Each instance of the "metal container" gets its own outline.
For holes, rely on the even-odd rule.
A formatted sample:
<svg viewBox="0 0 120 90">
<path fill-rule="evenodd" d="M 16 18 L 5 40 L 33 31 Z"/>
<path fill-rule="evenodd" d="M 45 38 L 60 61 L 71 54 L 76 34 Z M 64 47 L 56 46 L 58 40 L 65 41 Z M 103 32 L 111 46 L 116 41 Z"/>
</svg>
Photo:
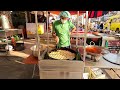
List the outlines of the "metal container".
<svg viewBox="0 0 120 90">
<path fill-rule="evenodd" d="M 2 28 L 5 29 L 10 29 L 11 28 L 10 23 L 7 16 L 5 15 L 1 15 Z"/>
<path fill-rule="evenodd" d="M 103 47 L 95 45 L 95 44 L 92 40 L 90 43 L 90 45 L 86 46 L 86 50 L 88 48 L 94 48 L 94 47 L 101 52 L 97 53 L 98 52 L 94 53 L 96 52 L 90 52 L 86 51 L 87 53 L 87 54 L 91 55 L 96 56 L 101 54 L 103 49 L 105 49 Z M 92 42 L 93 44 L 92 46 L 91 44 Z"/>
<path fill-rule="evenodd" d="M 104 49 L 104 48 L 100 46 L 96 46 L 95 43 L 92 41 L 91 40 L 90 45 L 86 46 L 86 49 L 87 49 L 87 48 L 91 50 L 89 51 L 87 51 L 87 50 L 86 51 L 87 55 L 91 55 L 91 60 L 94 60 L 94 62 L 99 61 L 101 56 Z M 91 42 L 93 42 L 94 44 L 95 45 L 91 45 Z M 93 53 L 92 51 L 93 49 Z M 96 51 L 97 51 L 97 52 L 96 53 Z M 99 51 L 99 52 L 98 53 L 98 51 Z"/>
<path fill-rule="evenodd" d="M 40 47 L 40 52 L 41 52 L 45 51 L 47 47 L 51 47 L 49 48 L 53 49 L 55 48 L 55 45 L 49 44 L 50 45 L 41 44 Z M 32 55 L 36 57 L 38 57 L 38 50 L 36 49 L 36 45 L 32 46 L 30 49 L 32 51 Z"/>
<path fill-rule="evenodd" d="M 36 45 L 33 46 L 29 49 L 32 51 L 32 55 L 36 57 L 38 57 L 38 50 L 36 49 Z"/>
</svg>

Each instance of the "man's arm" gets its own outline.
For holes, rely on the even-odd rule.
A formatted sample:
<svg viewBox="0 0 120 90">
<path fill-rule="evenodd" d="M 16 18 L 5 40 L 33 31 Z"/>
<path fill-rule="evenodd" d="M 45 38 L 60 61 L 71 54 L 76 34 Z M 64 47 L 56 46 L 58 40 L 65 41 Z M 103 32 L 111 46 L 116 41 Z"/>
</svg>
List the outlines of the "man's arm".
<svg viewBox="0 0 120 90">
<path fill-rule="evenodd" d="M 55 39 L 56 35 L 55 28 L 55 24 L 53 22 L 52 29 L 53 29 L 52 31 L 52 35 Z"/>
<path fill-rule="evenodd" d="M 70 33 L 70 34 L 74 32 L 75 32 L 76 28 L 74 24 L 71 22 L 70 23 L 70 28 L 72 28 L 71 32 Z"/>
<path fill-rule="evenodd" d="M 72 32 L 70 33 L 75 32 L 76 28 L 75 26 L 71 31 Z"/>
<path fill-rule="evenodd" d="M 55 28 L 55 24 L 53 22 L 53 30 L 52 35 L 54 38 L 56 42 L 57 45 L 59 43 L 59 39 L 57 35 L 56 36 Z"/>
</svg>

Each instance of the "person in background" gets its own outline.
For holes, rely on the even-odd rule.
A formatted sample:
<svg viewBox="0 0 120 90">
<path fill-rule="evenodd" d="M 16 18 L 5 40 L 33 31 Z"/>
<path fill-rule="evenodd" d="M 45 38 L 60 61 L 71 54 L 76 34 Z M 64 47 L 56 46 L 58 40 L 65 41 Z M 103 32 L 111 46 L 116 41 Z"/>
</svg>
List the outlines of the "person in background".
<svg viewBox="0 0 120 90">
<path fill-rule="evenodd" d="M 95 23 L 93 22 L 91 22 L 91 31 L 95 30 L 94 29 L 94 27 Z"/>
<path fill-rule="evenodd" d="M 101 29 L 103 29 L 103 23 L 101 21 L 100 28 Z"/>
<path fill-rule="evenodd" d="M 84 30 L 83 29 L 83 27 L 82 23 L 80 23 L 79 28 L 80 31 Z"/>
<path fill-rule="evenodd" d="M 69 12 L 67 11 L 62 11 L 60 14 L 60 20 L 56 20 L 53 24 L 53 30 L 52 34 L 56 41 L 57 47 L 58 48 L 70 48 L 70 37 L 71 33 L 75 31 L 76 29 L 76 28 L 72 22 L 70 21 L 69 20 L 69 19 L 71 16 Z M 71 31 L 69 30 L 72 29 Z"/>
<path fill-rule="evenodd" d="M 102 31 L 103 29 L 103 23 L 101 21 L 100 28 L 100 33 L 104 32 Z"/>
<path fill-rule="evenodd" d="M 52 29 L 53 23 L 50 23 L 48 28 L 50 33 L 51 31 L 52 33 Z"/>
<path fill-rule="evenodd" d="M 100 23 L 98 21 L 97 23 L 97 31 L 99 31 L 100 27 Z"/>
<path fill-rule="evenodd" d="M 47 19 L 44 14 L 44 11 L 41 11 L 38 16 L 38 23 L 44 23 L 46 26 L 46 31 L 47 29 Z M 48 26 L 49 26 L 49 25 L 48 24 Z"/>
<path fill-rule="evenodd" d="M 98 22 L 95 22 L 94 27 L 94 31 L 97 31 L 98 24 L 96 23 Z"/>
<path fill-rule="evenodd" d="M 42 10 L 39 16 L 38 14 L 38 22 L 41 23 L 46 23 L 46 19 L 47 20 L 45 16 L 43 11 Z"/>
<path fill-rule="evenodd" d="M 82 25 L 83 29 L 85 29 L 85 25 L 84 24 Z"/>
<path fill-rule="evenodd" d="M 48 19 L 48 24 L 50 24 L 50 17 L 51 15 L 49 11 L 48 13 L 48 17 L 49 21 Z"/>
</svg>

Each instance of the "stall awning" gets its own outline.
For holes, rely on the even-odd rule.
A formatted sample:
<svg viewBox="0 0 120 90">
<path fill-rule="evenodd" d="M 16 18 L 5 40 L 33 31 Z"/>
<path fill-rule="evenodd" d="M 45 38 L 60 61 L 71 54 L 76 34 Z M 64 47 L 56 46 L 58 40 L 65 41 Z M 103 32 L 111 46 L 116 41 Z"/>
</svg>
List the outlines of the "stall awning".
<svg viewBox="0 0 120 90">
<path fill-rule="evenodd" d="M 89 11 L 88 13 L 88 17 L 91 18 L 96 18 L 104 15 L 108 13 L 110 11 Z"/>
<path fill-rule="evenodd" d="M 59 15 L 61 11 L 48 11 L 53 14 Z M 71 15 L 77 15 L 77 11 L 69 11 Z M 84 13 L 86 13 L 86 11 L 79 11 L 79 15 L 80 15 Z"/>
<path fill-rule="evenodd" d="M 110 11 L 88 11 L 88 17 L 91 18 L 96 18 L 104 15 L 105 14 L 106 14 Z M 54 14 L 59 15 L 60 13 L 60 11 L 48 11 Z M 77 11 L 69 11 L 71 15 L 76 15 L 77 13 Z M 82 13 L 86 13 L 86 11 L 79 11 L 79 15 L 84 14 Z"/>
</svg>

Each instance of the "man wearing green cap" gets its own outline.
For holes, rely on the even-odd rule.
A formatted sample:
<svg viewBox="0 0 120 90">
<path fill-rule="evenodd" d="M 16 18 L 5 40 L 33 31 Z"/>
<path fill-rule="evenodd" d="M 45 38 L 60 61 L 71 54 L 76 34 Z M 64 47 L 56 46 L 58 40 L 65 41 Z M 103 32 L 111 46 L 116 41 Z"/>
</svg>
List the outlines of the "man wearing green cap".
<svg viewBox="0 0 120 90">
<path fill-rule="evenodd" d="M 69 48 L 70 46 L 70 34 L 76 30 L 76 26 L 75 28 L 74 23 L 73 25 L 71 21 L 69 21 L 69 19 L 71 16 L 69 12 L 67 11 L 62 11 L 60 14 L 60 20 L 55 21 L 53 24 L 53 33 L 52 34 L 56 41 L 58 49 L 59 48 L 65 48 L 63 47 Z"/>
</svg>

